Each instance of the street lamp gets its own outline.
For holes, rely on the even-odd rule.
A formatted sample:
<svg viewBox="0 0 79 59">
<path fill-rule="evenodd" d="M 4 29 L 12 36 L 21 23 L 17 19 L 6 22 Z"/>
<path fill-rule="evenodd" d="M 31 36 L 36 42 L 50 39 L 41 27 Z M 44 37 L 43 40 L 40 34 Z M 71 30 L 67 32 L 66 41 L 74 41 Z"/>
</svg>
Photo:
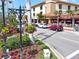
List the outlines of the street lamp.
<svg viewBox="0 0 79 59">
<path fill-rule="evenodd" d="M 19 14 L 20 26 L 20 59 L 22 59 L 22 20 L 21 22 L 22 18 L 22 14 L 20 13 L 22 13 L 21 6 L 19 8 Z"/>
<path fill-rule="evenodd" d="M 20 23 L 19 21 L 20 25 L 19 27 L 20 29 L 20 59 L 22 59 L 22 13 L 23 15 L 25 10 L 21 8 L 21 7 L 20 5 L 19 9 L 11 8 L 8 9 L 10 10 L 14 10 L 18 12 L 19 12 L 19 19 Z"/>
<path fill-rule="evenodd" d="M 4 8 L 5 4 L 5 0 L 1 0 L 2 4 L 2 8 L 3 18 L 3 26 L 5 27 L 6 26 L 5 17 L 5 6 Z M 8 59 L 7 50 L 6 40 L 7 38 L 4 33 L 4 57 L 2 58 L 7 59 Z M 8 1 L 9 0 L 7 0 L 7 1 Z"/>
<path fill-rule="evenodd" d="M 5 27 L 5 16 L 4 7 L 5 3 L 4 5 L 5 0 L 1 0 L 2 2 L 2 7 L 3 19 L 3 24 Z"/>
</svg>

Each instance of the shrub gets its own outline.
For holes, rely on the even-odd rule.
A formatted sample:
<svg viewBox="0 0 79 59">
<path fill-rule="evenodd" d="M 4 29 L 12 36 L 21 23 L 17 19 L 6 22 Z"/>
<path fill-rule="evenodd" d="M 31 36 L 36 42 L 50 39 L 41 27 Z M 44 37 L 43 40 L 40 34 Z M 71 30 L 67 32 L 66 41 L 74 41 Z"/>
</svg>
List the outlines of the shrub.
<svg viewBox="0 0 79 59">
<path fill-rule="evenodd" d="M 44 44 L 43 49 L 49 49 L 49 47 L 45 45 Z"/>
<path fill-rule="evenodd" d="M 0 47 L 1 49 L 4 45 L 4 43 L 0 41 Z"/>
<path fill-rule="evenodd" d="M 10 30 L 6 27 L 3 27 L 2 29 L 2 33 L 8 33 L 9 31 Z"/>
<path fill-rule="evenodd" d="M 25 35 L 22 37 L 22 40 L 23 46 L 27 46 L 30 45 L 30 41 L 29 36 Z"/>
<path fill-rule="evenodd" d="M 38 40 L 37 43 L 38 45 L 42 45 L 43 43 L 43 42 Z"/>
<path fill-rule="evenodd" d="M 11 38 L 7 40 L 7 45 L 10 50 L 15 49 L 20 47 L 20 37 L 16 37 L 18 38 Z M 27 35 L 23 35 L 25 36 L 22 36 L 22 44 L 23 46 L 27 46 L 30 45 L 30 40 L 28 36 Z"/>
<path fill-rule="evenodd" d="M 26 32 L 30 33 L 34 33 L 32 32 L 36 31 L 36 29 L 34 25 L 32 24 L 28 24 L 30 25 L 26 25 Z"/>
<path fill-rule="evenodd" d="M 19 42 L 17 39 L 18 38 L 11 38 L 7 40 L 7 46 L 10 50 L 14 49 L 19 48 L 20 43 Z"/>
</svg>

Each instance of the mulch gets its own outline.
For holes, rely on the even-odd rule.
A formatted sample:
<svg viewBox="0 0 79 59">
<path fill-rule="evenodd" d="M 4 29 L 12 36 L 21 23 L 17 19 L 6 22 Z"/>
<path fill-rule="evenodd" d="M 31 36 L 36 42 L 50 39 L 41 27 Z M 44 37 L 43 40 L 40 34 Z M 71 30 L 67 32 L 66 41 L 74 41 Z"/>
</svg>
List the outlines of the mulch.
<svg viewBox="0 0 79 59">
<path fill-rule="evenodd" d="M 22 55 L 23 55 L 23 59 L 41 59 L 39 57 L 41 50 L 40 46 L 37 45 L 38 44 L 30 45 L 31 46 L 23 47 L 23 51 L 22 51 L 23 52 Z M 11 59 L 20 59 L 20 49 L 13 50 L 9 52 L 9 54 L 8 55 L 11 56 Z M 3 56 L 3 52 L 2 51 L 0 51 L 0 59 L 2 59 Z M 30 51 L 32 51 L 32 50 L 34 51 L 33 53 L 30 53 Z M 35 51 L 34 50 L 35 50 Z"/>
</svg>

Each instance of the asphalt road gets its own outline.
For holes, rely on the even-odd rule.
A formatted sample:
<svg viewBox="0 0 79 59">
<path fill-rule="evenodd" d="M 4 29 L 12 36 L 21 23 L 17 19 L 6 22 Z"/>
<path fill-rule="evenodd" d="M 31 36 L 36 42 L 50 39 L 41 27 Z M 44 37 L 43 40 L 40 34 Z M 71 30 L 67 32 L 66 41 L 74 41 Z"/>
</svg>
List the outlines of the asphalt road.
<svg viewBox="0 0 79 59">
<path fill-rule="evenodd" d="M 79 36 L 78 32 L 63 32 L 65 31 L 61 32 L 57 32 L 47 29 L 43 29 L 37 28 L 37 32 L 34 33 L 34 36 L 43 40 L 51 46 L 53 47 L 61 54 L 65 57 L 67 58 L 74 57 L 71 59 L 75 59 L 73 58 L 78 59 L 79 59 L 78 55 L 77 58 L 75 57 L 74 56 L 79 54 L 79 52 L 76 53 L 77 50 L 79 50 Z"/>
</svg>

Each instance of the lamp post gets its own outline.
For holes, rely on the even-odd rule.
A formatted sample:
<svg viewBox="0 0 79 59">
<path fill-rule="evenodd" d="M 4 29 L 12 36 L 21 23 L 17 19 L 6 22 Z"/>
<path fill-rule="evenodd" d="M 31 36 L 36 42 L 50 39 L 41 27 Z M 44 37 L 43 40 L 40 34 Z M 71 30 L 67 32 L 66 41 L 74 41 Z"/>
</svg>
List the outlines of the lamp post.
<svg viewBox="0 0 79 59">
<path fill-rule="evenodd" d="M 1 0 L 2 2 L 2 7 L 3 19 L 3 24 L 5 27 L 5 16 L 4 7 L 5 3 L 4 5 L 5 0 Z"/>
<path fill-rule="evenodd" d="M 27 0 L 27 2 L 28 2 L 26 7 L 27 11 L 28 21 L 28 25 L 31 24 L 32 24 L 32 20 L 31 11 L 31 0 Z M 31 33 L 29 33 L 29 37 L 33 45 L 35 42 L 33 38 L 33 34 Z"/>
<path fill-rule="evenodd" d="M 5 1 L 6 0 L 1 0 L 2 4 L 2 8 L 3 18 L 3 26 L 5 27 L 6 26 L 5 19 L 5 14 L 4 7 L 5 3 L 4 5 Z M 5 50 L 7 50 L 6 41 L 6 37 L 4 33 L 4 59 L 8 59 L 7 51 Z"/>
<path fill-rule="evenodd" d="M 22 14 L 21 5 L 19 8 L 19 14 L 20 26 L 20 59 L 22 59 L 22 20 L 21 22 L 22 18 Z"/>
<path fill-rule="evenodd" d="M 19 25 L 20 31 L 20 59 L 22 59 L 22 14 L 24 14 L 24 13 L 25 10 L 21 8 L 21 7 L 20 5 L 19 9 L 11 8 L 8 9 L 10 10 L 14 10 L 18 12 L 19 12 L 19 19 L 20 27 Z M 23 13 L 22 13 L 22 12 L 23 12 Z"/>
</svg>

